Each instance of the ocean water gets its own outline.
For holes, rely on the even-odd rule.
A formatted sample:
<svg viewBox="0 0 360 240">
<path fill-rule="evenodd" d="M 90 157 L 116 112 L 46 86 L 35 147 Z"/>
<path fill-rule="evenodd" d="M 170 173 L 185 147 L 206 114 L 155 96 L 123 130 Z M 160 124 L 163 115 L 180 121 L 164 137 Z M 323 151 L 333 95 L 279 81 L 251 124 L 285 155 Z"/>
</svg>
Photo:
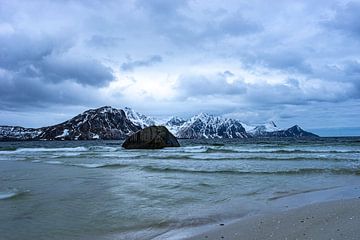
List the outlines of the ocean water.
<svg viewBox="0 0 360 240">
<path fill-rule="evenodd" d="M 121 141 L 21 142 L 0 142 L 0 239 L 179 239 L 192 229 L 198 228 L 268 211 L 280 206 L 279 201 L 291 205 L 291 197 L 306 193 L 352 186 L 360 186 L 360 138 L 322 138 L 314 140 L 180 140 L 182 147 L 157 150 L 126 150 L 121 148 Z M 304 198 L 298 198 L 295 204 L 301 204 Z"/>
</svg>

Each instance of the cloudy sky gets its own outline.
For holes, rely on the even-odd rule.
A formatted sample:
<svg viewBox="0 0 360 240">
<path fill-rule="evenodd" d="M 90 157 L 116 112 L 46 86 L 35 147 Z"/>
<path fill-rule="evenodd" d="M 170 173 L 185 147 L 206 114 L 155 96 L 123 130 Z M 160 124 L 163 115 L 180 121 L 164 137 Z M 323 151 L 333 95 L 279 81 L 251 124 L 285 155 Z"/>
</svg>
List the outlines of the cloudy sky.
<svg viewBox="0 0 360 240">
<path fill-rule="evenodd" d="M 119 108 L 129 106 L 142 113 L 162 118 L 172 115 L 185 117 L 202 112 L 233 117 L 249 123 L 258 123 L 273 120 L 281 127 L 288 127 L 296 123 L 307 129 L 318 129 L 325 128 L 338 130 L 344 127 L 357 129 L 360 125 L 360 1 L 312 0 L 293 1 L 283 0 L 268 1 L 264 0 L 243 1 L 239 0 L 167 0 L 69 1 L 63 0 L 37 1 L 0 0 L 0 124 L 36 127 L 53 124 L 67 119 L 87 109 L 108 105 Z"/>
</svg>

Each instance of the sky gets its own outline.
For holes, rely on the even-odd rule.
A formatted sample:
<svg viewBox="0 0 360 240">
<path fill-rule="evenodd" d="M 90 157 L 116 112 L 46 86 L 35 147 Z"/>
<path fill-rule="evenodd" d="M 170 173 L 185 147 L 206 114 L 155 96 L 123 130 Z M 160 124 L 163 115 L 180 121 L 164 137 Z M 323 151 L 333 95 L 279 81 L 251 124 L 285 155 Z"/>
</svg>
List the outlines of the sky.
<svg viewBox="0 0 360 240">
<path fill-rule="evenodd" d="M 154 117 L 163 118 L 175 115 L 186 118 L 201 112 L 235 118 L 247 123 L 259 123 L 274 121 L 281 127 L 289 127 L 297 123 L 305 129 L 321 129 L 326 132 L 334 128 L 339 136 L 344 128 L 351 128 L 360 135 L 360 0 L 349 1 L 329 0 L 276 0 L 272 1 L 260 0 L 247 1 L 239 0 L 159 0 L 75 1 L 65 0 L 35 1 L 0 0 L 0 125 L 18 125 L 28 127 L 39 127 L 58 123 L 88 109 L 108 105 L 118 108 L 131 107 L 137 111 Z"/>
</svg>

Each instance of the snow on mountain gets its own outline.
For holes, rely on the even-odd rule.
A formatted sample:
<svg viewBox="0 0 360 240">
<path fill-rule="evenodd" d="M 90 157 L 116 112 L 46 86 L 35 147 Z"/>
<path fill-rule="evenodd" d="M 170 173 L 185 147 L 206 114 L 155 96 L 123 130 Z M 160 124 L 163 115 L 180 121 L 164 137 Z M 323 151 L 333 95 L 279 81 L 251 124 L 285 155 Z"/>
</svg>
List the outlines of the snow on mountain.
<svg viewBox="0 0 360 240">
<path fill-rule="evenodd" d="M 304 130 L 297 125 L 294 126 L 289 128 L 288 129 L 270 132 L 267 132 L 260 136 L 269 137 L 283 137 L 281 138 L 288 137 L 303 137 L 310 138 L 319 137 L 319 136 L 310 132 L 308 132 Z"/>
<path fill-rule="evenodd" d="M 9 140 L 7 141 L 16 140 L 30 140 L 35 138 L 40 135 L 43 131 L 40 129 L 31 128 L 27 128 L 16 126 L 0 126 L 0 140 Z"/>
<path fill-rule="evenodd" d="M 142 128 L 136 125 L 125 116 L 125 111 L 107 106 L 96 109 L 90 109 L 62 123 L 55 125 L 36 129 L 30 128 L 16 127 L 0 126 L 0 140 L 80 140 L 103 139 L 123 139 Z"/>
<path fill-rule="evenodd" d="M 253 136 L 260 136 L 265 133 L 279 131 L 283 130 L 282 129 L 276 126 L 276 124 L 272 121 L 269 122 L 264 124 L 258 125 L 247 125 L 243 123 L 242 123 L 247 133 L 251 134 Z"/>
<path fill-rule="evenodd" d="M 164 125 L 170 132 L 176 136 L 180 128 L 180 127 L 187 121 L 183 119 L 178 117 L 172 117 L 164 123 L 163 123 L 160 125 Z"/>
<path fill-rule="evenodd" d="M 65 122 L 49 127 L 43 128 L 43 133 L 38 136 L 39 139 L 56 140 L 79 140 L 102 139 L 124 139 L 129 135 L 137 131 L 141 128 L 128 119 L 124 111 L 120 109 L 113 108 L 109 106 L 105 106 L 97 109 L 91 109 L 84 112 Z"/>
<path fill-rule="evenodd" d="M 143 114 L 141 114 L 128 107 L 126 107 L 125 106 L 124 111 L 128 119 L 136 125 L 142 127 L 140 128 L 144 128 L 150 126 L 156 125 L 156 121 L 154 119 Z"/>
<path fill-rule="evenodd" d="M 204 113 L 200 113 L 182 124 L 179 128 L 175 136 L 182 138 L 248 138 L 249 136 L 246 132 L 242 125 L 239 121 L 231 119 L 219 117 L 218 115 L 217 117 Z"/>
<path fill-rule="evenodd" d="M 177 117 L 173 117 L 166 121 L 161 123 L 153 118 L 146 116 L 126 107 L 124 110 L 113 108 L 109 106 L 105 106 L 100 108 L 88 110 L 76 116 L 69 120 L 59 124 L 47 127 L 39 128 L 26 128 L 14 126 L 0 126 L 0 140 L 6 141 L 17 140 L 65 140 L 116 139 L 123 139 L 137 131 L 143 128 L 154 125 L 165 125 L 177 138 L 188 138 L 192 139 L 205 138 L 238 138 L 261 137 L 316 137 L 316 135 L 305 131 L 296 125 L 288 129 L 283 130 L 277 127 L 275 123 L 271 122 L 260 125 L 251 125 L 245 124 L 237 120 L 218 116 L 213 116 L 205 113 L 201 113 L 187 120 Z"/>
</svg>

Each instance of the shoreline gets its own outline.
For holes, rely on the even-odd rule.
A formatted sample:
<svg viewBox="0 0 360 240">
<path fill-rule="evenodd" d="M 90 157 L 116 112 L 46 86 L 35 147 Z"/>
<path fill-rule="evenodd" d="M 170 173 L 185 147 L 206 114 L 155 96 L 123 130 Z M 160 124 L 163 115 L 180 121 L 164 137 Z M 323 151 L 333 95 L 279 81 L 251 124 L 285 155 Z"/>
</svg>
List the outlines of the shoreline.
<svg viewBox="0 0 360 240">
<path fill-rule="evenodd" d="M 243 240 L 252 239 L 343 239 L 354 240 L 359 239 L 360 233 L 360 196 L 357 198 L 338 200 L 327 202 L 316 203 L 293 209 L 276 213 L 253 216 L 236 221 L 227 225 L 219 225 L 214 227 L 209 231 L 192 236 L 184 239 L 190 240 L 201 239 L 230 239 L 234 240 L 239 239 Z"/>
<path fill-rule="evenodd" d="M 162 239 L 179 240 L 177 239 L 195 240 L 204 239 L 208 240 L 215 239 L 229 239 L 234 240 L 239 239 L 243 240 L 252 239 L 340 239 L 359 239 L 360 233 L 360 191 L 360 185 L 346 186 L 295 194 L 290 196 L 286 196 L 273 200 L 269 201 L 268 208 L 259 213 L 252 214 L 236 219 L 230 219 L 211 224 L 184 229 L 171 230 L 156 237 L 152 240 Z"/>
</svg>

